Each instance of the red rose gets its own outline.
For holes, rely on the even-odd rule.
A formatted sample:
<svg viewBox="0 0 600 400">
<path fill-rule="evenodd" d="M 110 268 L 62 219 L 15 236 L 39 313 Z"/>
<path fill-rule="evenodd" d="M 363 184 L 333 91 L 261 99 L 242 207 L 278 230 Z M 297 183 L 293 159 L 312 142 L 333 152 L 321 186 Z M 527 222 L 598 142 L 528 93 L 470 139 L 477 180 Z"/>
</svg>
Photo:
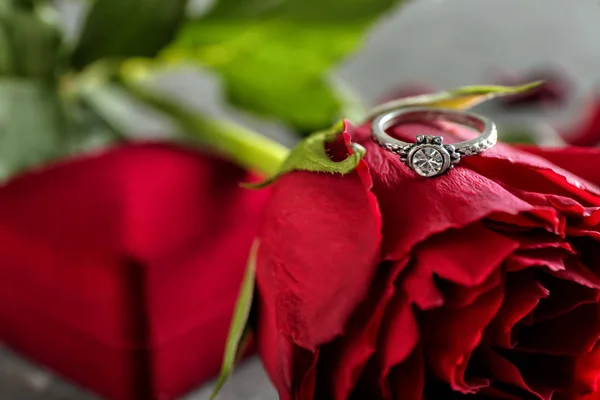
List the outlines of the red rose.
<svg viewBox="0 0 600 400">
<path fill-rule="evenodd" d="M 600 97 L 597 93 L 587 104 L 582 117 L 577 120 L 582 122 L 579 123 L 570 128 L 563 131 L 562 135 L 566 142 L 575 146 L 596 146 L 600 145 Z"/>
<path fill-rule="evenodd" d="M 173 145 L 140 144 L 129 145 L 96 155 L 76 159 L 21 176 L 0 188 L 0 341 L 86 387 L 110 399 L 172 399 L 216 375 L 219 369 L 232 311 L 251 243 L 256 235 L 267 193 L 244 190 L 238 184 L 250 178 L 246 172 L 228 162 Z"/>
<path fill-rule="evenodd" d="M 596 390 L 600 373 L 600 357 L 593 352 L 600 335 L 600 188 L 600 151 L 592 149 L 539 150 L 528 152 L 500 144 L 480 156 L 465 157 L 457 168 L 438 178 L 420 178 L 393 155 L 371 142 L 368 125 L 351 132 L 354 140 L 367 148 L 367 155 L 355 172 L 344 176 L 320 173 L 294 172 L 282 176 L 273 187 L 257 258 L 258 312 L 256 320 L 260 355 L 282 399 L 362 399 L 440 400 L 457 399 L 577 399 Z M 396 127 L 396 137 L 414 140 L 415 134 L 440 135 L 440 129 L 462 140 L 471 134 L 457 126 L 429 126 L 412 124 Z"/>
</svg>

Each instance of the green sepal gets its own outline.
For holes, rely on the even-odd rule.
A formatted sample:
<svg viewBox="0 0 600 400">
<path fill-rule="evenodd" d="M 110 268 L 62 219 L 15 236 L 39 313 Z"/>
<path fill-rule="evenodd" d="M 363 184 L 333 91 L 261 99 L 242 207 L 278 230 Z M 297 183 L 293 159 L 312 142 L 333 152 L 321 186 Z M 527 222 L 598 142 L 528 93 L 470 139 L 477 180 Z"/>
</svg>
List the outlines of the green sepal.
<svg viewBox="0 0 600 400">
<path fill-rule="evenodd" d="M 284 174 L 294 171 L 302 171 L 319 172 L 345 174 L 352 172 L 357 166 L 366 153 L 366 149 L 357 143 L 350 143 L 352 151 L 344 160 L 337 162 L 332 160 L 327 153 L 326 144 L 336 139 L 340 134 L 344 134 L 348 124 L 344 121 L 341 121 L 328 130 L 314 133 L 301 141 L 292 149 L 276 174 L 262 182 L 256 183 L 244 184 L 245 187 L 255 189 L 266 187 L 272 183 L 279 177 Z"/>
<path fill-rule="evenodd" d="M 236 363 L 240 358 L 245 348 L 244 344 L 250 332 L 248 325 L 248 320 L 253 300 L 255 284 L 256 270 L 256 259 L 260 242 L 256 239 L 251 248 L 244 277 L 235 307 L 226 344 L 225 351 L 220 373 L 210 398 L 212 400 L 215 398 L 231 374 Z"/>
<path fill-rule="evenodd" d="M 368 120 L 381 113 L 404 107 L 422 106 L 426 106 L 455 109 L 469 109 L 481 103 L 498 97 L 512 95 L 525 92 L 534 88 L 543 83 L 542 81 L 538 81 L 516 86 L 505 86 L 487 85 L 467 86 L 445 91 L 429 94 L 408 97 L 384 103 L 371 109 L 368 114 L 366 119 Z"/>
</svg>

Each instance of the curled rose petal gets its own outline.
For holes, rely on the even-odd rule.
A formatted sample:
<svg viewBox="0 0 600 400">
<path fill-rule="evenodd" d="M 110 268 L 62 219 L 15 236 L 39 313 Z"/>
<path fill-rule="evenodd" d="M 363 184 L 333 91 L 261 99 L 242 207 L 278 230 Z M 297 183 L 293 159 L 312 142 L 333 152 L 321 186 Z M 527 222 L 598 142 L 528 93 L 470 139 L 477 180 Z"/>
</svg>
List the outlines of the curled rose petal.
<svg viewBox="0 0 600 400">
<path fill-rule="evenodd" d="M 422 400 L 425 381 L 425 364 L 422 346 L 417 346 L 413 351 L 406 361 L 392 369 L 389 378 L 393 398 L 400 398 L 404 400 Z"/>
<path fill-rule="evenodd" d="M 493 321 L 488 327 L 486 331 L 486 342 L 492 345 L 508 348 L 512 348 L 516 345 L 513 342 L 512 331 L 516 324 L 532 312 L 542 299 L 549 297 L 549 291 L 540 284 L 534 275 L 529 274 L 511 274 L 508 279 L 505 290 L 506 292 L 505 300 Z"/>
<path fill-rule="evenodd" d="M 406 260 L 394 263 L 387 268 L 380 267 L 370 291 L 365 300 L 358 308 L 349 322 L 347 335 L 340 338 L 326 348 L 328 362 L 323 362 L 321 370 L 325 372 L 322 378 L 334 400 L 347 398 L 352 391 L 371 356 L 375 353 L 380 327 L 390 301 L 396 291 L 394 284 L 399 274 L 406 267 Z"/>
<path fill-rule="evenodd" d="M 577 175 L 599 186 L 600 186 L 600 148 L 584 148 L 578 147 L 556 148 L 542 148 L 534 146 L 519 146 L 523 150 L 542 157 L 566 170 L 568 170 Z"/>
<path fill-rule="evenodd" d="M 403 362 L 413 351 L 419 340 L 419 329 L 411 303 L 406 296 L 396 295 L 391 302 L 386 313 L 386 320 L 381 332 L 381 344 L 378 350 L 381 367 L 381 373 L 380 384 L 386 397 L 390 396 L 390 390 L 388 384 L 388 375 L 393 366 L 397 365 Z"/>
<path fill-rule="evenodd" d="M 537 388 L 537 391 L 528 385 L 523 378 L 517 367 L 489 347 L 483 345 L 478 351 L 478 356 L 484 359 L 483 362 L 489 369 L 489 375 L 493 378 L 492 385 L 496 385 L 500 382 L 504 384 L 511 385 L 533 395 L 534 398 L 542 400 L 550 400 L 554 391 L 543 387 Z M 494 398 L 499 394 L 493 394 Z"/>
<path fill-rule="evenodd" d="M 480 224 L 474 224 L 459 230 L 450 230 L 435 236 L 416 248 L 413 265 L 407 273 L 403 282 L 403 288 L 411 299 L 422 309 L 429 309 L 443 305 L 444 301 L 438 288 L 433 279 L 434 275 L 459 285 L 471 287 L 479 285 L 487 279 L 501 263 L 519 247 L 518 242 L 513 241 L 486 228 Z M 487 246 L 493 242 L 495 246 Z"/>
<path fill-rule="evenodd" d="M 305 172 L 293 172 L 280 178 L 274 188 L 261 237 L 261 244 L 257 260 L 257 273 L 259 281 L 263 275 L 272 275 L 274 280 L 272 289 L 277 306 L 278 326 L 297 344 L 307 349 L 313 349 L 341 334 L 351 313 L 367 290 L 377 265 L 380 237 L 379 229 L 380 221 L 378 210 L 374 209 L 369 197 L 369 187 L 365 185 L 358 173 L 346 175 L 322 175 Z M 319 269 L 307 270 L 304 265 L 319 264 Z M 309 230 L 306 221 L 311 221 Z"/>
<path fill-rule="evenodd" d="M 501 306 L 504 295 L 504 286 L 499 286 L 481 297 L 473 304 L 461 309 L 443 309 L 431 311 L 425 318 L 424 329 L 426 351 L 429 362 L 438 377 L 449 384 L 452 389 L 464 393 L 475 393 L 478 387 L 487 385 L 486 381 L 479 380 L 467 382 L 464 375 L 471 353 L 480 343 L 485 328 L 494 317 Z"/>
</svg>

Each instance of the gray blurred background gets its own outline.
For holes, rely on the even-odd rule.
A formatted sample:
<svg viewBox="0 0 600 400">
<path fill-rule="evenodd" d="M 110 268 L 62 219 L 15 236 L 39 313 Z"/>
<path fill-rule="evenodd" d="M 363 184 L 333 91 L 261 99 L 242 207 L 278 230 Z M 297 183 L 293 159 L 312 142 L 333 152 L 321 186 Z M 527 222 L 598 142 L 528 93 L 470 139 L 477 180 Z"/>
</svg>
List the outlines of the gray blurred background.
<svg viewBox="0 0 600 400">
<path fill-rule="evenodd" d="M 518 73 L 541 67 L 551 67 L 564 70 L 574 82 L 576 91 L 566 107 L 537 114 L 511 114 L 511 118 L 541 118 L 566 127 L 583 112 L 583 105 L 600 86 L 600 0 L 416 0 L 381 21 L 368 37 L 363 50 L 339 69 L 339 76 L 349 83 L 370 104 L 396 84 L 410 82 L 427 82 L 444 89 L 469 84 L 488 83 L 496 70 Z M 0 349 L 0 400 L 84 400 L 97 398 L 14 355 L 7 350 Z M 219 82 L 211 75 L 189 70 L 183 70 L 161 77 L 159 84 L 199 108 L 216 115 L 229 117 L 286 141 L 286 132 L 280 125 L 233 111 L 225 106 L 219 90 Z M 277 399 L 257 359 L 252 359 L 240 367 L 220 395 L 221 400 Z M 136 109 L 135 129 L 147 135 L 160 135 L 169 129 L 164 122 Z M 71 33 L 77 32 L 81 1 L 63 0 L 60 4 L 65 24 Z M 184 400 L 206 400 L 210 395 L 209 385 L 187 396 Z M 198 1 L 197 8 L 207 7 L 208 1 Z M 497 114 L 502 119 L 508 116 Z"/>
</svg>

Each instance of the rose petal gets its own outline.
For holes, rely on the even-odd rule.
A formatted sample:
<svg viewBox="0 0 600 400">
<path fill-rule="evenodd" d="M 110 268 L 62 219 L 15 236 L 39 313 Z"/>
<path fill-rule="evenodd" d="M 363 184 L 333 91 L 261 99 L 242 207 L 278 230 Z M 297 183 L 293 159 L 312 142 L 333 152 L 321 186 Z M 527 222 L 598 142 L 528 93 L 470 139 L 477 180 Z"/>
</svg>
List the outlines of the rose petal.
<svg viewBox="0 0 600 400">
<path fill-rule="evenodd" d="M 503 212 L 509 214 L 517 214 L 533 210 L 532 206 L 518 198 L 496 183 L 465 168 L 457 168 L 449 172 L 442 177 L 434 179 L 423 178 L 418 176 L 399 160 L 398 156 L 382 149 L 369 138 L 360 141 L 368 149 L 365 159 L 371 168 L 374 183 L 373 190 L 379 200 L 383 218 L 383 258 L 395 260 L 401 259 L 418 243 L 433 235 L 450 229 L 463 227 L 479 220 L 495 212 Z M 440 134 L 440 131 L 429 126 L 402 125 L 408 133 Z"/>
<path fill-rule="evenodd" d="M 538 322 L 531 326 L 525 327 L 519 332 L 516 338 L 519 343 L 519 348 L 529 351 L 561 355 L 573 355 L 591 351 L 600 338 L 600 307 L 597 303 L 581 305 L 570 312 L 551 320 Z"/>
<path fill-rule="evenodd" d="M 425 321 L 423 331 L 425 338 L 424 344 L 428 360 L 433 370 L 438 377 L 449 384 L 453 390 L 465 393 L 474 393 L 479 385 L 485 386 L 487 382 L 479 381 L 467 383 L 465 379 L 464 373 L 472 351 L 479 345 L 483 333 L 487 326 L 497 313 L 502 303 L 504 292 L 504 286 L 499 286 L 488 293 L 478 298 L 476 302 L 469 306 L 461 309 L 449 309 L 445 308 L 425 313 Z"/>
<path fill-rule="evenodd" d="M 294 368 L 295 368 L 295 374 L 300 377 L 300 382 L 296 386 L 296 393 L 295 400 L 313 400 L 315 396 L 315 388 L 317 372 L 317 363 L 319 356 L 319 351 L 313 353 L 302 349 L 298 349 L 298 356 L 295 357 L 296 361 Z"/>
<path fill-rule="evenodd" d="M 556 278 L 547 274 L 540 274 L 539 279 L 552 295 L 541 300 L 534 313 L 534 321 L 537 322 L 553 319 L 571 311 L 580 305 L 596 303 L 600 300 L 600 290 L 586 287 L 572 281 Z"/>
<path fill-rule="evenodd" d="M 319 379 L 323 384 L 323 390 L 330 394 L 330 399 L 336 400 L 347 399 L 357 382 L 370 357 L 375 353 L 377 339 L 384 314 L 390 300 L 394 294 L 395 290 L 394 282 L 407 263 L 406 260 L 388 265 L 380 266 L 366 299 L 362 302 L 348 323 L 347 334 L 324 348 L 324 363 L 319 365 Z"/>
<path fill-rule="evenodd" d="M 397 294 L 392 300 L 386 312 L 386 316 L 383 323 L 377 355 L 379 356 L 381 372 L 380 383 L 383 393 L 389 397 L 390 390 L 387 378 L 392 367 L 399 364 L 405 360 L 414 349 L 418 342 L 419 338 L 419 328 L 413 312 L 412 306 L 405 295 Z"/>
<path fill-rule="evenodd" d="M 600 396 L 600 347 L 597 346 L 593 351 L 582 355 L 577 358 L 575 369 L 575 378 L 572 387 L 572 393 L 573 397 L 579 400 L 597 400 Z"/>
<path fill-rule="evenodd" d="M 292 347 L 288 339 L 279 333 L 276 324 L 276 310 L 274 298 L 270 295 L 274 292 L 271 288 L 273 281 L 272 276 L 265 274 L 261 279 L 257 279 L 258 305 L 258 318 L 256 332 L 257 349 L 264 367 L 279 394 L 280 400 L 292 400 L 293 362 L 293 356 Z"/>
<path fill-rule="evenodd" d="M 522 376 L 527 385 L 539 393 L 543 390 L 548 391 L 565 392 L 570 388 L 575 366 L 574 358 L 570 356 L 563 356 L 524 352 L 513 350 L 496 349 L 496 352 L 515 366 Z"/>
<path fill-rule="evenodd" d="M 562 132 L 565 140 L 568 143 L 573 146 L 597 146 L 600 142 L 600 103 L 596 95 L 588 104 L 586 108 L 585 113 L 578 121 L 583 121 L 567 132 Z"/>
<path fill-rule="evenodd" d="M 549 232 L 539 229 L 530 230 L 523 232 L 512 233 L 508 235 L 511 239 L 518 241 L 520 244 L 520 250 L 560 249 L 564 250 L 565 256 L 569 255 L 573 255 L 577 253 L 569 242 Z"/>
<path fill-rule="evenodd" d="M 410 300 L 414 302 L 423 310 L 443 305 L 443 299 L 433 280 L 434 275 L 462 286 L 477 286 L 484 282 L 504 260 L 519 247 L 519 243 L 492 231 L 481 224 L 476 223 L 459 230 L 450 230 L 432 237 L 414 250 L 414 260 L 401 285 L 408 295 Z"/>
<path fill-rule="evenodd" d="M 571 236 L 575 236 L 586 237 L 590 238 L 596 241 L 600 241 L 600 232 L 576 228 L 566 228 L 566 233 Z"/>
<path fill-rule="evenodd" d="M 500 347 L 512 348 L 515 344 L 512 340 L 511 334 L 515 325 L 536 308 L 541 299 L 548 297 L 550 292 L 537 281 L 535 274 L 531 273 L 517 273 L 508 275 L 506 284 L 504 301 L 498 313 L 486 330 L 485 335 L 485 342 Z"/>
<path fill-rule="evenodd" d="M 521 250 L 507 258 L 505 264 L 507 271 L 512 272 L 520 271 L 526 269 L 536 267 L 545 267 L 551 271 L 561 271 L 565 269 L 564 259 L 564 255 L 554 249 L 545 248 L 547 249 L 529 250 Z"/>
<path fill-rule="evenodd" d="M 539 267 L 543 267 L 546 272 L 558 278 L 568 280 L 589 288 L 596 289 L 600 289 L 600 278 L 591 271 L 574 257 L 565 258 L 560 249 L 547 248 L 536 250 L 520 250 L 516 252 L 508 258 L 505 264 L 508 271 L 517 271 L 529 268 Z"/>
<path fill-rule="evenodd" d="M 361 162 L 357 171 L 347 175 L 300 172 L 289 173 L 279 178 L 273 186 L 273 191 L 262 232 L 257 264 L 257 278 L 271 274 L 275 281 L 268 287 L 277 306 L 278 329 L 301 347 L 314 350 L 318 345 L 325 343 L 344 332 L 344 327 L 351 314 L 367 292 L 379 260 L 379 247 L 381 239 L 381 219 L 375 199 L 371 193 L 367 167 Z"/>
<path fill-rule="evenodd" d="M 497 382 L 501 382 L 523 390 L 538 399 L 545 400 L 550 400 L 554 391 L 545 387 L 533 388 L 526 383 L 517 367 L 489 347 L 487 346 L 481 346 L 477 351 L 482 360 L 489 372 L 492 384 L 497 387 Z"/>
<path fill-rule="evenodd" d="M 552 163 L 559 166 L 572 173 L 600 186 L 600 148 L 564 147 L 566 148 L 542 148 L 535 146 L 518 146 L 523 150 L 541 157 L 548 160 Z M 600 139 L 600 128 L 598 131 L 598 139 Z M 597 115 L 600 117 L 600 113 Z"/>
<path fill-rule="evenodd" d="M 569 169 L 564 169 L 554 164 L 544 157 L 536 156 L 531 152 L 522 150 L 522 148 L 499 143 L 478 157 L 465 157 L 461 162 L 466 166 L 492 179 L 500 179 L 512 188 L 535 192 L 559 194 L 568 194 L 564 197 L 579 197 L 595 205 L 600 205 L 600 187 L 591 181 L 586 180 L 585 175 L 579 176 L 575 174 Z M 453 135 L 459 140 L 473 138 L 473 132 L 459 125 L 453 124 L 441 124 L 446 132 Z"/>
<path fill-rule="evenodd" d="M 423 351 L 421 347 L 417 346 L 412 352 L 410 356 L 401 364 L 393 368 L 390 374 L 389 381 L 394 399 L 411 400 L 422 400 L 425 381 L 425 371 Z"/>
<path fill-rule="evenodd" d="M 439 280 L 436 283 L 442 293 L 444 300 L 444 306 L 452 308 L 458 308 L 465 307 L 472 304 L 482 295 L 488 292 L 502 283 L 503 274 L 501 268 L 498 268 L 482 283 L 476 286 L 467 287 L 454 284 L 447 281 Z"/>
</svg>

